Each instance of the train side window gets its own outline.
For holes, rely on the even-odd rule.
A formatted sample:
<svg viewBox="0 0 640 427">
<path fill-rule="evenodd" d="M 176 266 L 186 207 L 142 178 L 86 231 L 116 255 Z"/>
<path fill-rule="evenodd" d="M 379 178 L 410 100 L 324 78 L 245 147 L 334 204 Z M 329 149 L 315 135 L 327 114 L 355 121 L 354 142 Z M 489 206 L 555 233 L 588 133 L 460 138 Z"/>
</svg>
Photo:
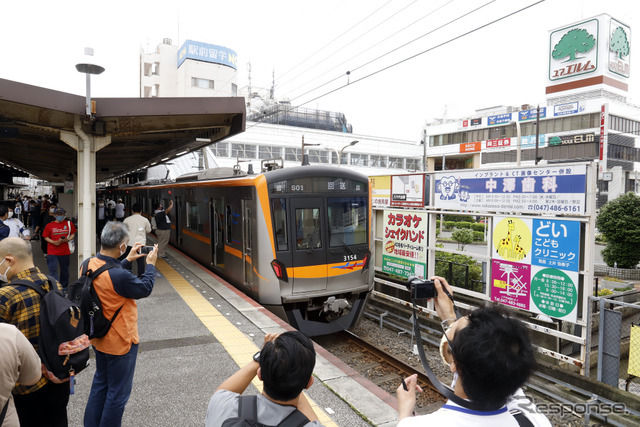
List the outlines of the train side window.
<svg viewBox="0 0 640 427">
<path fill-rule="evenodd" d="M 276 241 L 277 251 L 288 251 L 287 219 L 286 212 L 286 199 L 283 198 L 271 199 L 274 234 Z"/>
<path fill-rule="evenodd" d="M 301 250 L 305 249 L 318 248 L 322 248 L 320 220 L 319 214 L 320 210 L 317 208 L 300 208 L 295 210 L 296 230 L 296 249 Z"/>
<path fill-rule="evenodd" d="M 196 203 L 186 202 L 187 214 L 187 219 L 186 217 L 187 222 L 186 227 L 191 230 L 198 231 L 199 219 L 198 204 Z"/>
<path fill-rule="evenodd" d="M 330 247 L 336 247 L 345 245 L 365 244 L 367 241 L 367 200 L 363 197 L 349 197 L 347 198 L 327 198 L 327 205 L 328 224 L 330 237 L 329 241 Z"/>
</svg>

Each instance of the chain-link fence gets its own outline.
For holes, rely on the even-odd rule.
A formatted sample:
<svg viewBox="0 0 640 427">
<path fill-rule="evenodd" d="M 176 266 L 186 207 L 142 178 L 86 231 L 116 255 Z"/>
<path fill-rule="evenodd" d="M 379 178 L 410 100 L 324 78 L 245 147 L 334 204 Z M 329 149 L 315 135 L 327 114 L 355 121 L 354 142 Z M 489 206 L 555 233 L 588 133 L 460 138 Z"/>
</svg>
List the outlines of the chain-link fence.
<svg viewBox="0 0 640 427">
<path fill-rule="evenodd" d="M 590 326 L 587 336 L 587 345 L 586 364 L 587 374 L 599 381 L 620 389 L 625 389 L 636 394 L 640 395 L 640 292 L 634 291 L 611 297 L 589 297 L 588 317 Z"/>
</svg>

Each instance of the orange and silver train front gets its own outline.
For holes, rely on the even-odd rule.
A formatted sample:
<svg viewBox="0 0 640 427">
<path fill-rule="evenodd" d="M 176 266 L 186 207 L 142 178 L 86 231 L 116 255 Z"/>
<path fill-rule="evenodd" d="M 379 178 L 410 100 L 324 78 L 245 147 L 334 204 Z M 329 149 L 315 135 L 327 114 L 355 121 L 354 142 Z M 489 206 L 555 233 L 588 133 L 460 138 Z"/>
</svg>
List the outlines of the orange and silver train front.
<svg viewBox="0 0 640 427">
<path fill-rule="evenodd" d="M 275 256 L 270 265 L 280 284 L 280 307 L 267 307 L 282 317 L 287 319 L 290 324 L 309 336 L 324 335 L 354 326 L 361 316 L 367 299 L 373 285 L 373 269 L 369 267 L 371 255 L 371 207 L 367 176 L 342 168 L 320 166 L 307 166 L 298 168 L 273 171 L 265 174 L 272 228 L 271 233 Z"/>
</svg>

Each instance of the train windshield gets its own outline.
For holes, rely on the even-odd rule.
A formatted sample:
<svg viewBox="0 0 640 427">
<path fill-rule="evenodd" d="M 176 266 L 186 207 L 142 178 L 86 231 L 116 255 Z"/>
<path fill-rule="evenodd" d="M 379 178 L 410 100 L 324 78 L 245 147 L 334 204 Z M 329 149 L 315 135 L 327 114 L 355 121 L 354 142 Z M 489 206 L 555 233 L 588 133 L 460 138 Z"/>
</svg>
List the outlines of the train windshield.
<svg viewBox="0 0 640 427">
<path fill-rule="evenodd" d="M 335 198 L 327 198 L 328 229 L 330 238 L 329 243 L 330 247 L 334 247 L 346 245 L 367 244 L 367 201 L 365 197 L 337 197 Z"/>
</svg>

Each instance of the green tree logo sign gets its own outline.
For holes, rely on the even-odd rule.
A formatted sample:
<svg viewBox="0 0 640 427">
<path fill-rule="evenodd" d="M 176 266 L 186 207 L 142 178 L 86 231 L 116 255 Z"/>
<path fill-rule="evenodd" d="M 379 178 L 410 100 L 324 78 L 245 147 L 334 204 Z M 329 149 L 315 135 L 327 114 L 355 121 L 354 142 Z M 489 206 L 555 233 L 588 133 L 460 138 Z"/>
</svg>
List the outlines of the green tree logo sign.
<svg viewBox="0 0 640 427">
<path fill-rule="evenodd" d="M 554 47 L 552 54 L 553 59 L 559 60 L 568 56 L 569 58 L 562 62 L 574 61 L 580 57 L 575 56 L 580 53 L 586 53 L 592 50 L 596 44 L 596 38 L 584 29 L 574 28 L 565 34 Z"/>
<path fill-rule="evenodd" d="M 623 57 L 628 56 L 630 52 L 629 42 L 628 41 L 626 31 L 619 25 L 614 31 L 611 36 L 610 47 L 611 51 L 616 52 L 618 56 L 618 58 L 623 59 Z"/>
</svg>

